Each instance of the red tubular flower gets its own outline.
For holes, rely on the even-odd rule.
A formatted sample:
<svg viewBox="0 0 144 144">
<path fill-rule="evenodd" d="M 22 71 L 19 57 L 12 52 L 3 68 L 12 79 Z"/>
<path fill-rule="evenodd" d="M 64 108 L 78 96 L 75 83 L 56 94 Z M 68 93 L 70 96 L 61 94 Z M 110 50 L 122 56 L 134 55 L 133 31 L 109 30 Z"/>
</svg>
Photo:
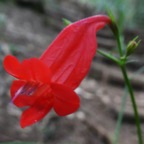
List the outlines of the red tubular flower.
<svg viewBox="0 0 144 144">
<path fill-rule="evenodd" d="M 99 30 L 105 26 L 105 24 L 110 23 L 110 19 L 106 16 L 98 15 L 81 20 L 72 24 L 68 26 L 63 30 L 49 47 L 42 55 L 39 59 L 37 58 L 32 58 L 24 60 L 20 63 L 14 56 L 8 55 L 4 60 L 4 67 L 7 72 L 11 75 L 18 79 L 13 81 L 10 92 L 13 103 L 18 107 L 29 107 L 22 113 L 21 120 L 21 127 L 25 127 L 33 124 L 40 120 L 53 108 L 59 116 L 64 116 L 70 114 L 74 112 L 79 108 L 80 102 L 79 98 L 73 90 L 78 86 L 87 73 L 90 67 L 91 62 L 95 54 L 97 46 L 95 33 Z"/>
</svg>

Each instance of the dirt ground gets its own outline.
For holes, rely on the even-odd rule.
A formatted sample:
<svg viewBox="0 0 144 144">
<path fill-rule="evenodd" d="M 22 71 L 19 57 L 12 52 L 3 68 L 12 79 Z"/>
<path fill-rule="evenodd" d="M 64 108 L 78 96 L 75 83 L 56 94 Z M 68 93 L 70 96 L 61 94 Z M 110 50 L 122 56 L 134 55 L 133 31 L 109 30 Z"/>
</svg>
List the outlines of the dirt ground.
<svg viewBox="0 0 144 144">
<path fill-rule="evenodd" d="M 56 36 L 60 30 L 64 26 L 60 20 L 63 16 L 63 12 L 60 17 L 56 19 L 56 12 L 50 12 L 49 6 L 45 14 L 39 13 L 33 10 L 10 4 L 8 5 L 0 4 L 0 13 L 4 19 L 4 25 L 0 25 L 0 64 L 1 62 L 0 71 L 0 142 L 26 142 L 31 142 L 43 144 L 112 144 L 113 136 L 116 124 L 118 113 L 120 110 L 122 97 L 124 94 L 123 87 L 124 89 L 124 82 L 121 74 L 118 68 L 111 62 L 98 55 L 95 57 L 88 76 L 83 81 L 80 86 L 76 91 L 79 95 L 81 100 L 81 105 L 79 110 L 75 113 L 66 117 L 57 117 L 54 112 L 50 112 L 42 121 L 30 127 L 24 129 L 20 128 L 19 121 L 21 110 L 15 107 L 10 101 L 9 88 L 13 78 L 8 75 L 4 70 L 2 64 L 3 58 L 8 54 L 12 54 L 16 56 L 20 59 L 31 57 L 39 57 L 42 53 Z M 136 130 L 133 113 L 130 100 L 128 98 L 119 140 L 119 144 L 136 144 L 137 142 Z M 144 80 L 143 73 L 139 75 L 136 75 L 132 82 L 136 94 L 136 98 L 140 114 L 142 129 L 144 132 L 144 106 L 143 104 L 144 100 L 143 96 L 144 90 Z M 98 33 L 98 38 L 99 48 L 106 50 L 111 50 L 116 46 L 115 41 L 109 29 L 107 28 Z M 138 69 L 143 63 L 142 47 L 141 46 L 134 57 L 138 59 L 139 63 L 129 64 L 128 67 L 130 75 L 133 75 L 134 71 Z M 89 15 L 93 15 L 96 14 L 92 10 L 87 13 L 79 12 L 79 15 L 76 15 L 76 6 L 73 5 L 70 12 L 72 20 L 80 19 Z M 134 31 L 126 31 L 127 40 L 136 34 L 140 34 L 140 36 L 144 36 L 138 29 Z M 55 26 L 52 21 L 54 18 L 59 22 L 59 26 Z M 62 11 L 66 4 L 62 3 L 61 7 Z M 67 12 L 69 8 L 67 2 Z"/>
</svg>

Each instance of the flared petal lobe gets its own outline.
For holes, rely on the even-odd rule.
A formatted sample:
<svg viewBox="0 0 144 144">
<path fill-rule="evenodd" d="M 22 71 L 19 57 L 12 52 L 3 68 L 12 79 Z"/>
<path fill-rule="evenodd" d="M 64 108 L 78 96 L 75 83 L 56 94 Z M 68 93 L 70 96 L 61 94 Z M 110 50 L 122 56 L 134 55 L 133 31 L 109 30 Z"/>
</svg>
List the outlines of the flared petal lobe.
<svg viewBox="0 0 144 144">
<path fill-rule="evenodd" d="M 11 55 L 9 55 L 5 57 L 3 64 L 6 71 L 11 75 L 17 78 L 25 77 L 23 73 L 24 72 L 19 69 L 20 68 L 20 64 L 17 58 Z"/>
<path fill-rule="evenodd" d="M 53 83 L 51 87 L 52 87 L 52 90 L 54 98 L 54 104 L 53 106 L 56 113 L 60 116 L 65 116 L 74 112 L 77 110 L 78 110 L 78 109 L 80 105 L 80 100 L 76 93 L 71 89 L 68 87 L 67 86 Z"/>
<path fill-rule="evenodd" d="M 34 85 L 30 83 L 27 83 L 23 81 L 17 80 L 12 83 L 11 90 L 12 101 L 16 106 L 21 107 L 29 107 L 22 113 L 21 120 L 21 127 L 23 128 L 27 126 L 29 126 L 35 123 L 43 118 L 51 109 L 53 105 L 53 95 L 52 95 L 50 86 L 45 84 L 46 85 L 41 85 L 34 89 L 33 88 Z M 32 90 L 35 92 L 29 95 L 29 92 Z"/>
<path fill-rule="evenodd" d="M 47 65 L 46 65 L 40 60 L 36 58 L 32 58 L 24 60 L 20 63 L 14 56 L 9 55 L 5 57 L 4 62 L 4 67 L 7 72 L 11 75 L 17 78 L 22 80 L 33 81 L 41 82 L 45 83 L 49 83 L 51 78 L 51 74 L 50 70 Z"/>
<path fill-rule="evenodd" d="M 107 24 L 110 23 L 110 19 L 106 16 L 102 15 L 97 15 L 99 16 L 95 16 L 84 19 L 74 23 L 65 28 L 58 36 L 48 48 L 42 55 L 40 58 L 44 63 L 48 65 L 52 71 L 53 74 L 52 81 L 55 82 L 66 85 L 74 89 L 79 85 L 82 80 L 86 75 L 87 74 L 90 67 L 91 62 L 95 54 L 97 46 L 96 37 L 96 32 L 102 28 Z"/>
<path fill-rule="evenodd" d="M 53 105 L 53 103 L 46 98 L 44 98 L 46 99 L 42 98 L 40 99 L 39 99 L 29 108 L 25 110 L 22 114 L 20 122 L 22 128 L 27 127 L 25 126 L 29 126 L 41 120 L 51 109 Z"/>
</svg>

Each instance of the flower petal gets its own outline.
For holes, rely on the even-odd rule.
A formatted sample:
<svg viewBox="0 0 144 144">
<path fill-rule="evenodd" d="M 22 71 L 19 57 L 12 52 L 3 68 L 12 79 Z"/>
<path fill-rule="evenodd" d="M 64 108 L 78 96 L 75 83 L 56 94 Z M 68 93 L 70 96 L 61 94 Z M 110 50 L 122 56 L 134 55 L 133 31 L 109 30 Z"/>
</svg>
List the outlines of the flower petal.
<svg viewBox="0 0 144 144">
<path fill-rule="evenodd" d="M 45 64 L 40 60 L 36 58 L 32 58 L 21 61 L 23 62 L 21 63 L 13 56 L 9 55 L 5 57 L 4 62 L 4 67 L 7 72 L 13 76 L 19 79 L 23 80 L 34 81 L 46 83 L 50 83 L 51 75 L 51 74 L 50 70 L 46 64 Z"/>
<path fill-rule="evenodd" d="M 27 60 L 24 60 L 22 63 L 22 67 L 26 67 L 27 69 L 27 74 L 29 70 L 30 75 L 33 81 L 34 80 L 40 82 L 46 83 L 50 83 L 51 75 L 50 69 L 49 69 L 47 65 L 40 60 L 36 58 L 31 58 Z"/>
<path fill-rule="evenodd" d="M 42 84 L 38 85 L 34 83 L 31 83 L 18 80 L 19 81 L 14 81 L 11 86 L 10 93 L 11 91 L 12 102 L 18 107 L 30 106 L 33 105 L 38 98 L 43 97 L 49 93 L 51 92 L 50 86 L 45 84 Z"/>
<path fill-rule="evenodd" d="M 31 102 L 29 97 L 25 95 L 20 95 L 22 90 L 26 84 L 27 83 L 23 81 L 19 81 L 15 80 L 15 82 L 14 80 L 11 86 L 10 92 L 11 94 L 11 99 L 13 100 L 11 100 L 17 107 L 21 107 L 25 106 L 30 105 Z"/>
<path fill-rule="evenodd" d="M 41 120 L 51 109 L 53 104 L 51 100 L 50 102 L 48 98 L 46 99 L 45 97 L 44 99 L 42 98 L 40 99 L 39 99 L 34 103 L 35 104 L 23 112 L 21 117 L 20 124 L 22 128 L 27 127 L 25 126 L 29 126 Z"/>
<path fill-rule="evenodd" d="M 3 64 L 6 71 L 11 75 L 17 78 L 21 78 L 25 77 L 23 71 L 21 71 L 20 66 L 20 64 L 16 57 L 12 56 L 13 55 L 9 55 L 5 57 Z"/>
<path fill-rule="evenodd" d="M 54 109 L 56 113 L 60 116 L 64 116 L 70 114 L 74 112 L 79 108 L 80 104 L 80 100 L 76 93 L 73 90 L 66 86 L 58 84 L 53 83 L 52 86 L 53 93 L 54 97 Z"/>
<path fill-rule="evenodd" d="M 54 82 L 63 84 L 69 86 L 74 89 L 77 87 L 88 72 L 92 60 L 95 54 L 97 46 L 96 39 L 96 32 L 102 28 L 108 23 L 110 23 L 110 19 L 106 16 L 102 15 L 97 15 L 99 16 L 95 16 L 84 19 L 69 25 L 63 30 L 48 48 L 43 54 L 40 58 L 41 60 L 45 62 L 52 71 L 53 75 L 52 79 L 53 81 Z"/>
<path fill-rule="evenodd" d="M 26 80 L 32 80 L 32 72 L 31 74 L 29 67 L 30 69 L 29 63 L 28 65 L 28 60 L 25 60 L 21 63 L 19 62 L 17 58 L 11 55 L 9 55 L 5 57 L 4 61 L 3 65 L 4 63 L 4 67 L 7 72 L 11 75 L 19 79 Z"/>
<path fill-rule="evenodd" d="M 15 96 L 17 92 L 18 94 L 18 90 L 26 84 L 26 82 L 25 81 L 15 80 L 14 80 L 11 85 L 10 91 L 12 100 Z"/>
</svg>

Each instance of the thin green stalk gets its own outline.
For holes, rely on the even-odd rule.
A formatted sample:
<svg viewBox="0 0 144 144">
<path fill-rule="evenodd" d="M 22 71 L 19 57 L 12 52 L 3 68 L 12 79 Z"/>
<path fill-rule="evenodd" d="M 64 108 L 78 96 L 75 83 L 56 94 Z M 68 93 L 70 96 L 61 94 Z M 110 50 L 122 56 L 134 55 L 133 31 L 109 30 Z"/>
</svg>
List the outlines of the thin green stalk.
<svg viewBox="0 0 144 144">
<path fill-rule="evenodd" d="M 116 34 L 116 37 L 118 48 L 120 56 L 121 58 L 123 55 L 123 51 L 121 45 L 121 41 L 119 33 L 117 36 Z"/>
<path fill-rule="evenodd" d="M 112 55 L 100 50 L 97 50 L 97 53 L 111 60 L 119 65 L 120 64 L 118 59 Z"/>
<path fill-rule="evenodd" d="M 124 95 L 122 96 L 121 105 L 120 111 L 118 115 L 118 119 L 116 125 L 116 127 L 114 133 L 112 144 L 118 144 L 119 136 L 121 128 L 123 118 L 124 112 L 126 105 L 126 103 L 128 95 L 128 90 L 126 86 L 125 85 Z M 134 76 L 142 73 L 143 71 L 144 73 L 144 67 L 143 67 L 139 69 L 135 72 L 135 74 L 129 79 L 131 80 Z"/>
<path fill-rule="evenodd" d="M 139 144 L 143 144 L 142 133 L 140 122 L 139 116 L 136 103 L 135 98 L 133 91 L 133 89 L 131 85 L 130 80 L 128 77 L 128 74 L 127 73 L 125 63 L 126 65 L 126 58 L 128 58 L 124 55 L 123 54 L 122 47 L 121 43 L 120 36 L 118 29 L 117 30 L 115 34 L 116 38 L 119 51 L 120 56 L 120 60 L 121 64 L 119 65 L 121 68 L 122 73 L 124 78 L 124 80 L 128 89 L 130 95 L 133 108 L 134 112 L 135 120 L 137 129 L 137 133 L 139 142 Z"/>
<path fill-rule="evenodd" d="M 117 144 L 118 143 L 120 131 L 123 118 L 124 112 L 126 105 L 127 98 L 128 94 L 128 90 L 126 86 L 125 88 L 125 92 L 122 98 L 121 108 L 119 113 L 118 116 L 118 120 L 117 121 L 115 130 L 113 138 L 112 144 Z"/>
<path fill-rule="evenodd" d="M 117 41 L 118 48 L 120 57 L 124 56 L 123 55 L 123 51 L 121 45 L 121 41 L 120 34 L 119 30 L 115 21 L 115 19 L 112 13 L 110 12 L 112 11 L 109 11 L 109 15 L 110 17 L 112 22 L 111 22 L 109 26 L 110 26 L 111 30 L 112 30 L 115 37 Z"/>
<path fill-rule="evenodd" d="M 133 92 L 133 88 L 132 87 L 129 79 L 128 76 L 125 65 L 122 65 L 121 68 L 125 82 L 127 86 L 131 99 L 131 100 L 133 107 L 135 118 L 135 120 L 137 128 L 137 132 L 138 136 L 139 144 L 143 144 L 142 133 L 140 122 L 139 113 L 138 115 L 137 105 L 135 99 L 134 93 Z"/>
</svg>

